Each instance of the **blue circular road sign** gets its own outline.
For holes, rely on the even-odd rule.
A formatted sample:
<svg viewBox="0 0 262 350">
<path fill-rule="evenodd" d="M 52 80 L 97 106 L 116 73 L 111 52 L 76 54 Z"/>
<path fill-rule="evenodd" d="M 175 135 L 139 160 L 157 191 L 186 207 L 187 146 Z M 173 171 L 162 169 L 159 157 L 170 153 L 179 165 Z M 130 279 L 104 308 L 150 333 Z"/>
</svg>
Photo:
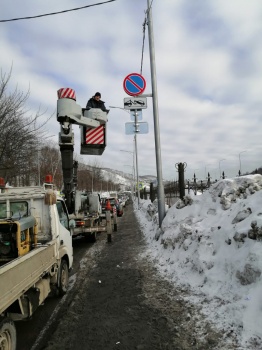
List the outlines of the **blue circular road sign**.
<svg viewBox="0 0 262 350">
<path fill-rule="evenodd" d="M 146 87 L 146 82 L 142 75 L 141 75 L 137 73 L 132 73 L 125 77 L 123 84 L 123 87 L 125 91 L 128 95 L 135 96 L 142 94 Z"/>
</svg>

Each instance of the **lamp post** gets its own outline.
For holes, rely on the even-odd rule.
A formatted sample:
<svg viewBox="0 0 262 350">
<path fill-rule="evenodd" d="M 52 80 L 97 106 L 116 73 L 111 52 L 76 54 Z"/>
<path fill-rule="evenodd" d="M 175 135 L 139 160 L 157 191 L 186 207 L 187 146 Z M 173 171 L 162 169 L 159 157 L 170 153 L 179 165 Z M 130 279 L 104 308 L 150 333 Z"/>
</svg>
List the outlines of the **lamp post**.
<svg viewBox="0 0 262 350">
<path fill-rule="evenodd" d="M 138 168 L 138 158 L 137 141 L 137 135 L 135 132 L 134 136 L 135 150 L 136 165 L 136 169 L 137 185 L 137 192 L 138 206 L 138 208 L 140 203 L 139 194 L 139 175 Z M 108 106 L 111 108 L 115 108 L 123 110 L 129 114 L 130 116 L 130 112 L 129 112 L 125 109 L 121 107 L 113 106 Z M 135 114 L 135 125 L 137 122 L 137 117 Z"/>
<path fill-rule="evenodd" d="M 124 150 L 120 150 L 120 151 L 125 152 L 132 154 L 133 160 L 132 172 L 133 174 L 132 173 L 133 181 L 133 192 L 135 189 L 135 174 L 134 159 L 135 153 L 131 151 Z"/>
<path fill-rule="evenodd" d="M 241 176 L 241 160 L 240 155 L 245 152 L 248 152 L 245 150 L 239 153 L 239 164 L 240 168 L 239 172 L 239 176 Z"/>
<path fill-rule="evenodd" d="M 132 199 L 134 197 L 135 189 L 135 178 L 134 171 L 134 167 L 130 165 L 125 165 L 123 166 L 127 166 L 132 168 L 133 175 L 132 173 Z"/>
<path fill-rule="evenodd" d="M 220 163 L 225 160 L 227 159 L 222 159 L 220 160 L 219 161 L 219 167 L 220 177 L 221 179 L 221 170 Z"/>
<path fill-rule="evenodd" d="M 109 108 L 113 108 L 120 109 L 124 111 L 129 114 L 131 113 L 129 112 L 124 108 L 115 106 L 109 106 Z"/>
</svg>

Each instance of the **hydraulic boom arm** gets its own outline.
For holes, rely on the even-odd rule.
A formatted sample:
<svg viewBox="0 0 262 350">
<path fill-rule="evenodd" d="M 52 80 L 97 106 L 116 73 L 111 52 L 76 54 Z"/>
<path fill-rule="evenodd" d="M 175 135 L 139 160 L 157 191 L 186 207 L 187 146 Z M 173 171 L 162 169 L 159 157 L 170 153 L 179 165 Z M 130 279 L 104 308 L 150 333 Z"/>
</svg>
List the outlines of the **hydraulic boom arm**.
<svg viewBox="0 0 262 350">
<path fill-rule="evenodd" d="M 57 120 L 60 124 L 59 143 L 62 162 L 62 167 L 64 190 L 65 198 L 69 214 L 75 213 L 75 193 L 77 182 L 77 170 L 78 162 L 73 160 L 74 144 L 74 134 L 72 128 L 72 124 L 94 128 L 98 127 L 107 121 L 106 113 L 99 110 L 99 118 L 93 118 L 93 114 L 87 110 L 82 108 L 76 103 L 74 90 L 70 89 L 60 89 L 58 92 L 57 113 Z M 86 116 L 91 114 L 91 118 Z"/>
</svg>

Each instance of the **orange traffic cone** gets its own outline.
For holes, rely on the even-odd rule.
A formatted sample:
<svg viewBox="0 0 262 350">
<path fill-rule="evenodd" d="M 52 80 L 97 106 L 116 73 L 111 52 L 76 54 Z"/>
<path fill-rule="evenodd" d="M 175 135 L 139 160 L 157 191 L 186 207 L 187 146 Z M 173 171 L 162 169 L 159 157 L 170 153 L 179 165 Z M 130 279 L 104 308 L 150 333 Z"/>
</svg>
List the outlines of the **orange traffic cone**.
<svg viewBox="0 0 262 350">
<path fill-rule="evenodd" d="M 109 199 L 108 201 L 107 199 L 106 203 L 105 210 L 111 211 L 112 209 Z"/>
</svg>

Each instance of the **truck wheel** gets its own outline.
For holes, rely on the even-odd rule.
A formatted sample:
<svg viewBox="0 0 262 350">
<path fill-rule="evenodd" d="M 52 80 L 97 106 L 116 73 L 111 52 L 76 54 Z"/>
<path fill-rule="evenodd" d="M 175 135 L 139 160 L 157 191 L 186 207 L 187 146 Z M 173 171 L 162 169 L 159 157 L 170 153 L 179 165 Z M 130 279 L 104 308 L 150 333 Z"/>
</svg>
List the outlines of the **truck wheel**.
<svg viewBox="0 0 262 350">
<path fill-rule="evenodd" d="M 58 288 L 59 296 L 61 296 L 65 295 L 68 289 L 69 279 L 69 271 L 67 261 L 63 259 L 61 262 L 59 274 L 59 284 Z"/>
<path fill-rule="evenodd" d="M 86 242 L 91 243 L 95 243 L 97 239 L 97 232 L 92 232 L 94 233 L 91 233 L 85 236 Z"/>
<path fill-rule="evenodd" d="M 7 318 L 3 318 L 1 319 L 0 320 L 0 349 L 7 350 L 15 350 L 16 348 L 16 329 L 13 321 Z"/>
<path fill-rule="evenodd" d="M 97 239 L 97 232 L 93 232 L 90 236 L 90 241 L 91 243 L 95 243 Z"/>
</svg>

